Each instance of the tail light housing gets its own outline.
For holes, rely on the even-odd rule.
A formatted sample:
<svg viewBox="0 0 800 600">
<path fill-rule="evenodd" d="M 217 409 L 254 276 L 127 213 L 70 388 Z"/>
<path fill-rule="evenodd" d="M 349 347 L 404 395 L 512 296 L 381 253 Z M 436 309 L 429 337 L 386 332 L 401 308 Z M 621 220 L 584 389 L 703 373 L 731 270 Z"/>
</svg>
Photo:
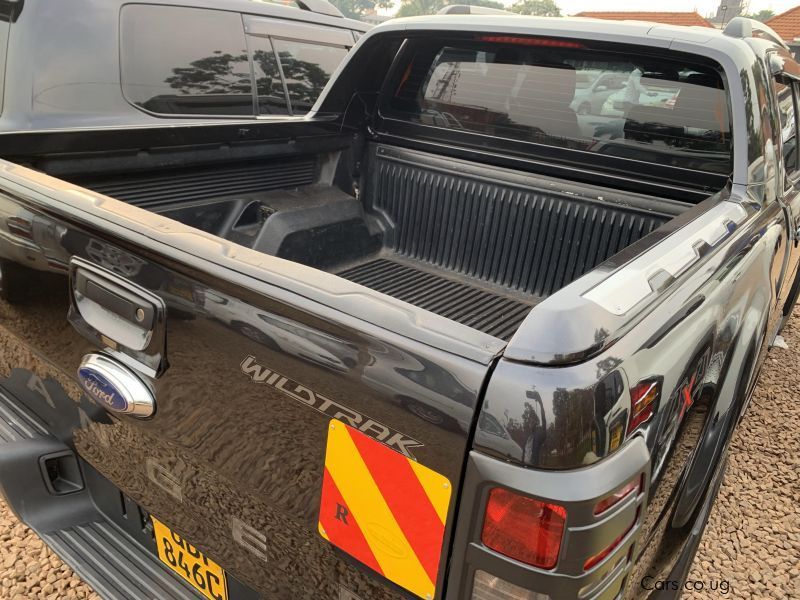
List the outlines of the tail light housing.
<svg viewBox="0 0 800 600">
<path fill-rule="evenodd" d="M 6 218 L 6 224 L 9 232 L 20 237 L 32 240 L 34 239 L 32 222 L 27 219 L 15 216 Z"/>
<path fill-rule="evenodd" d="M 481 570 L 477 570 L 474 577 L 473 586 L 473 590 L 471 600 L 551 600 L 550 596 L 525 589 L 505 580 Z"/>
<path fill-rule="evenodd" d="M 588 571 L 608 556 L 622 541 L 626 537 L 633 525 L 631 523 L 631 527 L 622 534 L 606 548 L 587 560 L 584 565 L 584 570 Z"/>
<path fill-rule="evenodd" d="M 594 509 L 594 515 L 600 515 L 614 506 L 633 493 L 638 493 L 642 486 L 642 480 L 643 476 L 639 476 L 617 490 L 612 494 L 604 498 L 597 503 Z"/>
<path fill-rule="evenodd" d="M 643 424 L 650 420 L 653 414 L 660 396 L 661 386 L 661 379 L 650 379 L 642 381 L 631 389 L 631 410 L 627 432 L 630 433 Z"/>
<path fill-rule="evenodd" d="M 566 509 L 559 505 L 545 502 L 525 496 L 504 488 L 495 488 L 490 491 L 486 507 L 481 539 L 484 545 L 497 552 L 526 564 L 545 569 L 552 569 L 557 563 L 566 520 Z"/>
<path fill-rule="evenodd" d="M 637 513 L 630 525 L 625 531 L 603 550 L 586 560 L 584 564 L 584 570 L 587 571 L 594 567 L 614 551 L 625 538 L 633 528 L 638 518 L 638 510 Z"/>
</svg>

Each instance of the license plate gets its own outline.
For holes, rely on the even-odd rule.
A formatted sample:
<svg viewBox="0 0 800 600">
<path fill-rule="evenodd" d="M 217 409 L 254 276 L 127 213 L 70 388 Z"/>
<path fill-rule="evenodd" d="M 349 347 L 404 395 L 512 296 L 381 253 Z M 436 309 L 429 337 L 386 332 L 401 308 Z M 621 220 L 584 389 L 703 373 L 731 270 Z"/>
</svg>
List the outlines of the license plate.
<svg viewBox="0 0 800 600">
<path fill-rule="evenodd" d="M 155 518 L 151 517 L 153 523 L 158 554 L 161 561 L 209 600 L 228 600 L 226 582 L 224 570 L 216 563 L 201 552 L 196 548 Z"/>
</svg>

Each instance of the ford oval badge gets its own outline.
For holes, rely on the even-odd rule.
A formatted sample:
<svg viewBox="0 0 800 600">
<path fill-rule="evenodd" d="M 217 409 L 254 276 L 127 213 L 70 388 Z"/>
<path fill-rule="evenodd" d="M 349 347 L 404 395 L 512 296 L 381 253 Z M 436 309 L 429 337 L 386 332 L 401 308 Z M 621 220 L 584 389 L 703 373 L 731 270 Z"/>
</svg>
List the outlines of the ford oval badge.
<svg viewBox="0 0 800 600">
<path fill-rule="evenodd" d="M 113 412 L 141 417 L 149 417 L 155 412 L 155 400 L 151 389 L 130 369 L 120 363 L 105 355 L 92 353 L 84 356 L 78 370 L 78 379 L 84 391 L 91 400 Z"/>
</svg>

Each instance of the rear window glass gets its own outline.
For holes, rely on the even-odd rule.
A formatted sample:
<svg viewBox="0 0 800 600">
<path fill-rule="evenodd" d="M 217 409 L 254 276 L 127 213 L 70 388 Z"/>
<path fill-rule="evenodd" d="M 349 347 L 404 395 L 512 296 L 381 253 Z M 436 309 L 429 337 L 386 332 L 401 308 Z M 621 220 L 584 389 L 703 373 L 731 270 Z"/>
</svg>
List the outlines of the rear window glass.
<svg viewBox="0 0 800 600">
<path fill-rule="evenodd" d="M 382 113 L 387 116 L 450 131 L 452 135 L 479 134 L 597 154 L 724 174 L 731 172 L 731 129 L 724 78 L 712 66 L 636 54 L 593 49 L 578 43 L 536 38 L 514 38 L 485 36 L 475 41 L 431 44 L 420 41 L 408 51 L 409 60 L 397 75 Z"/>
<path fill-rule="evenodd" d="M 179 7 L 144 5 L 127 5 L 122 10 L 121 53 L 122 84 L 126 98 L 143 109 L 161 114 L 206 115 L 252 115 L 254 111 L 251 74 L 242 20 L 240 14 L 222 11 Z"/>
</svg>

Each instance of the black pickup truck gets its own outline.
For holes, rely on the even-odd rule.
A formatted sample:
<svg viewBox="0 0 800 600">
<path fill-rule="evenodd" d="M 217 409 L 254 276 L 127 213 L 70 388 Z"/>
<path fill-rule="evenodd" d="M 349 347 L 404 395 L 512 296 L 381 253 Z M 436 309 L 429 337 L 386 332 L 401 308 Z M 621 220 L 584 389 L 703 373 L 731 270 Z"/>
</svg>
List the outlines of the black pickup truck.
<svg viewBox="0 0 800 600">
<path fill-rule="evenodd" d="M 210 31 L 178 36 L 180 24 L 147 16 L 159 6 L 112 0 L 24 1 L 4 24 L 8 40 L 0 144 L 0 236 L 3 300 L 0 304 L 0 487 L 12 509 L 101 594 L 107 598 L 533 600 L 679 595 L 722 477 L 729 440 L 747 405 L 765 356 L 799 294 L 800 157 L 796 148 L 800 68 L 775 33 L 757 22 L 736 18 L 722 31 L 629 22 L 466 15 L 394 20 L 362 36 L 306 115 L 301 82 L 320 75 L 281 46 L 295 35 L 292 27 L 271 31 L 252 14 L 265 4 L 238 0 L 197 4 L 228 12 L 232 50 Z M 574 112 L 575 95 L 604 73 L 616 73 L 626 84 L 591 111 Z M 324 41 L 324 48 L 346 48 L 345 39 Z M 160 69 L 170 52 L 177 56 L 174 68 Z"/>
</svg>

